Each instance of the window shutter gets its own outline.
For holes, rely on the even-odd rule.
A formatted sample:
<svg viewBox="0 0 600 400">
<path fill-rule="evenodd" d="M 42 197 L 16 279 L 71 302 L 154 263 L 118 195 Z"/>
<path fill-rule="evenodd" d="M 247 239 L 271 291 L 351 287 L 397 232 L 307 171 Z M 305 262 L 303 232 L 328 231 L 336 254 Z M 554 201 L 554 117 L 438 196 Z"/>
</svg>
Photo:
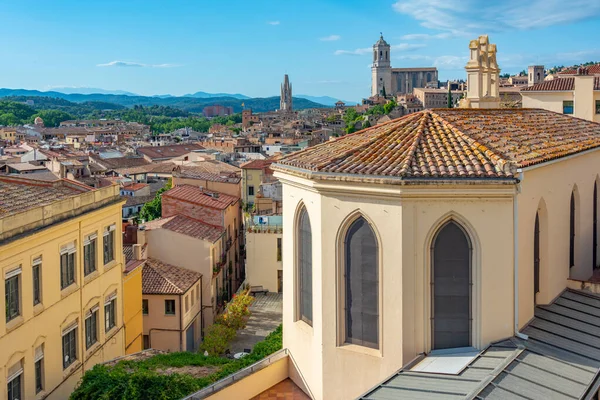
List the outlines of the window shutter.
<svg viewBox="0 0 600 400">
<path fill-rule="evenodd" d="M 18 267 L 9 271 L 5 273 L 5 279 L 8 279 L 16 276 L 20 274 L 21 274 L 22 270 L 21 266 Z"/>
</svg>

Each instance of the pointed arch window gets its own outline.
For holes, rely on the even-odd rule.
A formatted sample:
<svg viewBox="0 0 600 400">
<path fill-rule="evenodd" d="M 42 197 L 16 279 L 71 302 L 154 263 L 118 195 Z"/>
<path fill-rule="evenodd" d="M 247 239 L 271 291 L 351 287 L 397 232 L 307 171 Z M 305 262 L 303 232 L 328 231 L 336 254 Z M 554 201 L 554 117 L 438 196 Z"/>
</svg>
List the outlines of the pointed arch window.
<svg viewBox="0 0 600 400">
<path fill-rule="evenodd" d="M 540 234 L 539 213 L 536 213 L 534 229 L 534 305 L 535 303 L 535 295 L 540 292 Z"/>
<path fill-rule="evenodd" d="M 298 258 L 297 262 L 298 268 L 298 318 L 312 326 L 312 320 L 313 316 L 312 309 L 313 305 L 312 296 L 312 234 L 310 220 L 306 208 L 302 207 L 299 214 L 298 223 L 298 244 L 297 252 Z"/>
<path fill-rule="evenodd" d="M 359 217 L 349 227 L 346 233 L 344 243 L 344 264 L 345 322 L 345 342 L 372 348 L 379 348 L 379 279 L 378 244 L 374 232 L 369 224 L 363 217 Z"/>
<path fill-rule="evenodd" d="M 575 195 L 572 191 L 570 201 L 570 232 L 569 255 L 569 265 L 571 269 L 575 263 L 575 214 L 576 210 L 575 201 Z"/>
<path fill-rule="evenodd" d="M 598 262 L 597 258 L 598 254 L 598 230 L 597 221 L 598 205 L 597 186 L 597 182 L 594 183 L 593 198 L 593 268 L 598 268 Z"/>
</svg>

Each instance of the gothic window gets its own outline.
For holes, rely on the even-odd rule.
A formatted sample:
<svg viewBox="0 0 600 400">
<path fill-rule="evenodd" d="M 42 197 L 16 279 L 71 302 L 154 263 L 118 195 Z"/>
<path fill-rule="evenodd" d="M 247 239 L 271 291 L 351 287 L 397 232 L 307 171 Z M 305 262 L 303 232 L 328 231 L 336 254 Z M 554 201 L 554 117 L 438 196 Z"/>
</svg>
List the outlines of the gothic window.
<svg viewBox="0 0 600 400">
<path fill-rule="evenodd" d="M 570 201 L 570 233 L 569 238 L 570 236 L 569 247 L 569 265 L 571 269 L 574 266 L 575 262 L 575 210 L 576 212 L 575 203 L 575 195 L 572 191 Z"/>
<path fill-rule="evenodd" d="M 598 262 L 597 258 L 598 254 L 598 228 L 597 223 L 598 205 L 597 186 L 597 182 L 594 183 L 593 198 L 593 268 L 598 268 Z"/>
<path fill-rule="evenodd" d="M 312 234 L 310 220 L 306 208 L 302 207 L 299 216 L 297 234 L 298 238 L 297 247 L 297 265 L 298 271 L 297 275 L 298 283 L 298 318 L 311 325 L 313 316 L 312 309 Z"/>
<path fill-rule="evenodd" d="M 469 239 L 462 227 L 453 221 L 449 221 L 439 229 L 432 243 L 432 269 L 431 273 L 432 297 L 432 349 L 458 348 L 471 346 L 471 294 L 472 290 L 471 271 L 471 247 Z"/>
<path fill-rule="evenodd" d="M 359 217 L 349 227 L 344 240 L 344 265 L 345 323 L 345 342 L 373 348 L 379 348 L 379 290 L 378 245 L 375 235 L 370 225 L 363 217 Z"/>
<path fill-rule="evenodd" d="M 535 296 L 540 290 L 540 232 L 539 217 L 539 213 L 536 213 L 534 229 L 534 290 L 534 305 L 535 303 Z"/>
</svg>

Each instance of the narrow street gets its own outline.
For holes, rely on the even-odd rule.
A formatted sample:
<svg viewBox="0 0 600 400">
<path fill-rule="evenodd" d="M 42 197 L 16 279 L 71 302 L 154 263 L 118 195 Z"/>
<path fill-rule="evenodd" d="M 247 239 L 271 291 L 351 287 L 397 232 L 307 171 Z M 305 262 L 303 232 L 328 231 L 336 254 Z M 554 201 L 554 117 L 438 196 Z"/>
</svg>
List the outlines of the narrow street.
<svg viewBox="0 0 600 400">
<path fill-rule="evenodd" d="M 261 341 L 271 332 L 281 324 L 282 320 L 282 293 L 270 293 L 266 294 L 256 294 L 254 303 L 250 307 L 251 314 L 246 327 L 238 332 L 236 338 L 231 342 L 230 349 L 232 354 L 245 351 L 243 349 L 252 349 L 257 342 Z"/>
</svg>

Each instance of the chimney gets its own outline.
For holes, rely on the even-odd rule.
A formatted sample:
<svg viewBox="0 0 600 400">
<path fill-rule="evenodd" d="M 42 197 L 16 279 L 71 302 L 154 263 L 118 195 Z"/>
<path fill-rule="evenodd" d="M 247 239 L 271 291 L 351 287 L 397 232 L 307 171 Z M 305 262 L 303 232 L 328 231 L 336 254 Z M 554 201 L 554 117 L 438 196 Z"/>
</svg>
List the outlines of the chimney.
<svg viewBox="0 0 600 400">
<path fill-rule="evenodd" d="M 147 243 L 146 239 L 145 226 L 142 225 L 138 227 L 136 240 L 136 244 L 143 246 Z"/>
<path fill-rule="evenodd" d="M 132 246 L 134 259 L 139 261 L 144 259 L 144 256 L 142 251 L 143 247 L 143 245 L 141 244 L 135 244 Z"/>
<path fill-rule="evenodd" d="M 573 103 L 574 107 L 573 116 L 590 121 L 594 121 L 595 113 L 594 88 L 594 82 L 595 78 L 594 75 L 589 75 L 589 70 L 585 67 L 579 67 L 575 76 L 574 77 L 574 82 Z"/>
</svg>

